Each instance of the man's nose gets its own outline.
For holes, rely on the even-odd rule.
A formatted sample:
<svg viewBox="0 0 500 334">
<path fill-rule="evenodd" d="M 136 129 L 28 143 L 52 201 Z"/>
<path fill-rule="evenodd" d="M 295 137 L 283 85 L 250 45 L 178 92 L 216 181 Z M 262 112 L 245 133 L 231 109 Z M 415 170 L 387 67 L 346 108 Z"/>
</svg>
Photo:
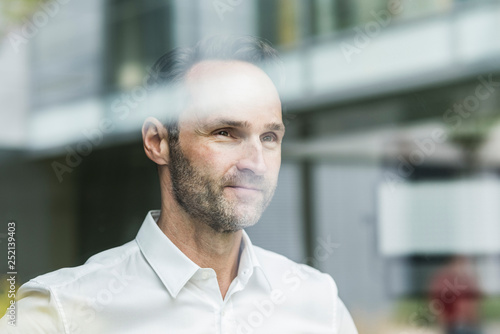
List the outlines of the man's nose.
<svg viewBox="0 0 500 334">
<path fill-rule="evenodd" d="M 252 171 L 256 175 L 264 175 L 267 170 L 267 166 L 264 157 L 263 146 L 260 138 L 256 139 L 248 140 L 242 145 L 242 150 L 240 158 L 237 163 L 237 168 L 242 171 L 247 170 Z"/>
</svg>

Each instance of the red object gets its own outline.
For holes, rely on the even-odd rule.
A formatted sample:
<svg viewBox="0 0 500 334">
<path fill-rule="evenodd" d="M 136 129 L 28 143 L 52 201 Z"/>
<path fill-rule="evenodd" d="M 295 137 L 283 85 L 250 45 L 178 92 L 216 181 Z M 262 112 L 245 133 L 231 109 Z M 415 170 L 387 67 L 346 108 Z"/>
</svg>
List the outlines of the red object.
<svg viewBox="0 0 500 334">
<path fill-rule="evenodd" d="M 482 295 L 477 283 L 476 278 L 465 270 L 464 266 L 457 266 L 456 262 L 461 260 L 454 260 L 450 266 L 445 267 L 433 280 L 431 286 L 431 304 L 434 312 L 440 321 L 448 327 L 459 324 L 473 325 L 479 323 L 479 303 Z"/>
</svg>

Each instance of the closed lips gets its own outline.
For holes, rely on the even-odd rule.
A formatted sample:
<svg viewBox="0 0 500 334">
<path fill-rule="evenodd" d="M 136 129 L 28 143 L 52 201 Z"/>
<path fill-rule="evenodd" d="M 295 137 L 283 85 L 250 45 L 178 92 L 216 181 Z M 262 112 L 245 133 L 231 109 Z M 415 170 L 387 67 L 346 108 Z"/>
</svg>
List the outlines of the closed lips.
<svg viewBox="0 0 500 334">
<path fill-rule="evenodd" d="M 230 186 L 227 187 L 234 188 L 239 188 L 244 189 L 257 191 L 261 191 L 261 189 L 250 186 L 234 185 Z"/>
</svg>

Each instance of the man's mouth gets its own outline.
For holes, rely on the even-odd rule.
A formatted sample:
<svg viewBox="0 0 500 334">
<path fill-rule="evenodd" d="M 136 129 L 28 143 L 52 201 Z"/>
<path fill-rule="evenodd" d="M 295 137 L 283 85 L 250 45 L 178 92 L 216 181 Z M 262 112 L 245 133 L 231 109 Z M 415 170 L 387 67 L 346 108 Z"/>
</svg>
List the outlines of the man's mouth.
<svg viewBox="0 0 500 334">
<path fill-rule="evenodd" d="M 238 185 L 230 185 L 226 187 L 237 189 L 249 190 L 254 191 L 262 191 L 262 189 L 254 186 Z"/>
<path fill-rule="evenodd" d="M 244 185 L 233 185 L 229 186 L 225 187 L 232 190 L 229 190 L 234 193 L 237 197 L 242 198 L 253 198 L 262 194 L 263 194 L 263 189 L 254 186 Z"/>
</svg>

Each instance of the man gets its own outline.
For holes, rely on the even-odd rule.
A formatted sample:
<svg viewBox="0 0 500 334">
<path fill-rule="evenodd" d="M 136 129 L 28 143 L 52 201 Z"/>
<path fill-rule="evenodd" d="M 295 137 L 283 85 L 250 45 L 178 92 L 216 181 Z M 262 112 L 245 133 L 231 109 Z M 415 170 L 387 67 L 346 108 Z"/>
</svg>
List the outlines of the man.
<svg viewBox="0 0 500 334">
<path fill-rule="evenodd" d="M 269 333 L 357 333 L 351 317 L 338 297 L 336 286 L 331 277 L 307 266 L 297 264 L 281 256 L 254 246 L 243 229 L 256 223 L 272 198 L 277 182 L 281 159 L 281 144 L 284 134 L 280 98 L 273 82 L 263 69 L 277 61 L 276 51 L 259 39 L 249 38 L 216 38 L 205 41 L 192 48 L 177 49 L 160 58 L 153 68 L 150 83 L 158 88 L 169 85 L 179 88 L 185 98 L 179 113 L 165 120 L 149 117 L 145 122 L 142 130 L 145 153 L 158 166 L 162 203 L 161 210 L 149 212 L 135 240 L 120 247 L 97 254 L 80 267 L 63 269 L 37 278 L 24 285 L 19 292 L 17 327 L 0 326 L 14 333 Z"/>
</svg>

